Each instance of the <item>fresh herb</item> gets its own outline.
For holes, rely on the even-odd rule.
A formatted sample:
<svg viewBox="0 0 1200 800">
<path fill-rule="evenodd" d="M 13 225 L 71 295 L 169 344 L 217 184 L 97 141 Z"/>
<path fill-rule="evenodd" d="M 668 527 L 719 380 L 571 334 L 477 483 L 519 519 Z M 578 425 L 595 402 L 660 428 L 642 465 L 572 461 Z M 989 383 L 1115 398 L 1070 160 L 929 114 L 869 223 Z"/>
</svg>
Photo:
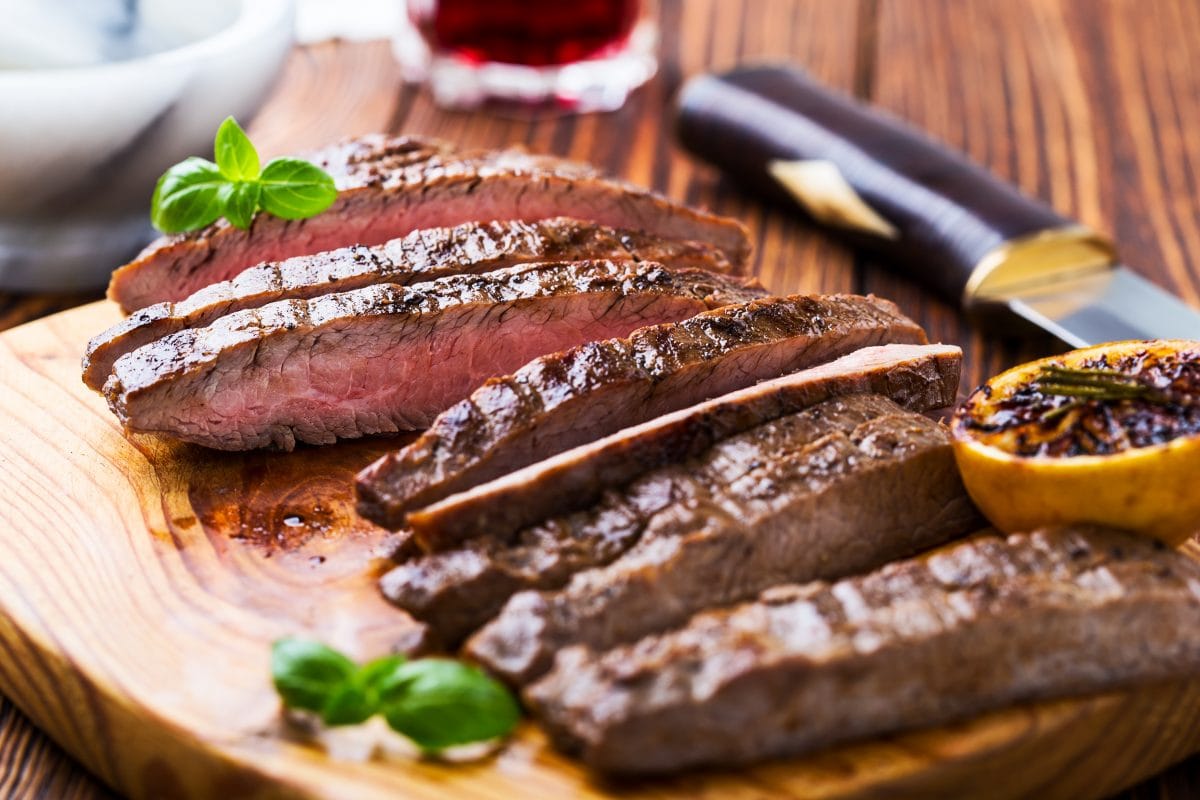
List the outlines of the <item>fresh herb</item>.
<svg viewBox="0 0 1200 800">
<path fill-rule="evenodd" d="M 1144 382 L 1136 376 L 1112 369 L 1098 368 L 1069 368 L 1056 365 L 1048 365 L 1041 368 L 1035 380 L 1036 389 L 1043 394 L 1069 397 L 1079 401 L 1093 400 L 1108 401 L 1134 399 L 1157 403 L 1171 403 L 1171 396 Z"/>
<path fill-rule="evenodd" d="M 519 720 L 520 713 L 516 701 L 505 687 L 476 668 L 457 661 L 432 658 L 409 661 L 400 656 L 388 656 L 360 666 L 338 651 L 319 643 L 296 639 L 276 641 L 272 649 L 272 673 L 275 686 L 286 707 L 315 712 L 327 726 L 358 724 L 380 713 L 392 728 L 428 751 L 499 738 L 511 732 Z"/>
<path fill-rule="evenodd" d="M 446 659 L 424 659 L 403 664 L 384 681 L 380 689 L 382 711 L 389 726 L 427 750 L 438 750 L 472 742 L 489 740 L 505 735 L 516 725 L 520 715 L 518 706 L 506 688 L 476 668 L 460 662 Z"/>
<path fill-rule="evenodd" d="M 276 158 L 262 167 L 255 147 L 235 120 L 230 116 L 219 126 L 214 143 L 215 163 L 198 157 L 191 157 L 168 169 L 158 180 L 151 202 L 151 219 L 154 226 L 166 234 L 194 230 L 207 226 L 223 215 L 233 226 L 244 229 L 249 227 L 256 212 L 261 210 L 278 217 L 291 220 L 312 217 L 326 210 L 336 199 L 337 191 L 332 177 L 313 163 L 293 158 Z"/>
</svg>

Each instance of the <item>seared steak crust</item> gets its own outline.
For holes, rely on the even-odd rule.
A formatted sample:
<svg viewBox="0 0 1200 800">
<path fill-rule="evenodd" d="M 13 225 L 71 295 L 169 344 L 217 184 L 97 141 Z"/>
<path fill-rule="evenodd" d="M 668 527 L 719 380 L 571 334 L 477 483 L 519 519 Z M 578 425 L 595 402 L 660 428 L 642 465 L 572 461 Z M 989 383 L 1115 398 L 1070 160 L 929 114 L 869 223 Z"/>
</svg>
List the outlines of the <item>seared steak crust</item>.
<svg viewBox="0 0 1200 800">
<path fill-rule="evenodd" d="M 470 639 L 466 652 L 497 674 L 520 686 L 538 677 L 551 667 L 556 651 L 575 643 L 605 649 L 683 624 L 694 612 L 748 599 L 778 582 L 840 577 L 907 556 L 978 528 L 980 520 L 962 487 L 946 432 L 936 423 L 872 394 L 831 400 L 719 443 L 706 457 L 652 474 L 632 485 L 624 501 L 635 509 L 625 552 L 605 566 L 578 572 L 557 592 L 523 592 L 512 596 L 499 616 Z"/>
<path fill-rule="evenodd" d="M 679 323 L 640 330 L 626 339 L 593 342 L 531 362 L 515 374 L 489 382 L 438 418 L 427 432 L 409 446 L 378 461 L 358 476 L 359 512 L 389 528 L 403 525 L 406 512 L 626 427 L 769 378 L 826 361 L 859 348 L 889 342 L 925 343 L 924 332 L 887 300 L 850 295 L 777 297 L 722 309 Z M 425 530 L 419 539 L 429 551 L 450 547 L 470 532 Z"/>
<path fill-rule="evenodd" d="M 529 223 L 514 221 L 464 224 L 448 228 L 423 229 L 376 247 L 355 246 L 253 266 L 229 280 L 206 286 L 180 302 L 162 302 L 140 310 L 90 341 L 84 361 L 84 383 L 100 390 L 118 356 L 175 331 L 203 326 L 228 313 L 284 299 L 305 299 L 379 283 L 410 284 L 456 274 L 485 272 L 522 263 L 598 259 L 627 259 L 658 262 L 673 268 L 699 268 L 728 273 L 734 269 L 719 249 L 700 243 L 663 240 L 633 230 L 619 230 L 567 217 Z"/>
<path fill-rule="evenodd" d="M 1143 539 L 1096 530 L 1076 529 L 973 539 L 920 559 L 889 565 L 871 574 L 842 581 L 773 588 L 752 604 L 698 615 L 681 629 L 600 654 L 576 647 L 560 654 L 554 671 L 526 692 L 525 699 L 563 747 L 579 752 L 590 765 L 605 772 L 640 773 L 675 771 L 699 765 L 736 765 L 914 728 L 938 725 L 1016 703 L 1090 693 L 1136 683 L 1195 673 L 1200 667 L 1200 563 Z"/>
<path fill-rule="evenodd" d="M 340 195 L 332 207 L 318 216 L 293 222 L 260 213 L 245 232 L 222 220 L 202 230 L 160 238 L 113 276 L 108 295 L 128 312 L 160 302 L 182 300 L 203 286 L 230 279 L 249 266 L 358 244 L 372 247 L 415 230 L 489 220 L 534 220 L 558 216 L 579 217 L 614 227 L 642 230 L 665 238 L 711 242 L 734 263 L 745 263 L 751 248 L 745 227 L 735 221 L 680 206 L 653 192 L 601 176 L 590 166 L 516 149 L 482 152 L 454 152 L 444 143 L 426 139 L 376 135 L 346 141 L 309 156 L 333 175 Z"/>
<path fill-rule="evenodd" d="M 875 392 L 894 398 L 904 407 L 918 411 L 950 405 L 957 395 L 961 350 L 942 345 L 886 345 L 857 351 L 832 362 L 744 389 L 606 437 L 444 501 L 470 497 L 483 509 L 523 509 L 529 513 L 495 515 L 494 526 L 484 535 L 465 542 L 462 548 L 423 556 L 397 566 L 380 580 L 385 597 L 429 624 L 445 644 L 452 645 L 497 614 L 509 596 L 523 589 L 559 589 L 577 571 L 609 563 L 636 539 L 650 512 L 635 498 L 615 493 L 640 475 L 663 466 L 699 457 L 721 440 L 838 395 Z M 845 415 L 828 411 L 810 424 L 812 436 L 831 429 Z M 514 535 L 501 523 L 522 517 L 541 522 Z M 553 516 L 600 503 L 588 513 L 552 520 Z M 656 510 L 664 498 L 651 492 L 648 497 Z"/>
<path fill-rule="evenodd" d="M 536 356 L 600 337 L 626 334 L 640 326 L 685 318 L 709 307 L 761 295 L 762 289 L 734 278 L 696 270 L 671 271 L 653 263 L 594 261 L 525 265 L 478 275 L 453 276 L 407 287 L 383 284 L 307 300 L 288 300 L 229 314 L 207 327 L 174 333 L 119 358 L 104 389 L 110 406 L 128 430 L 161 433 L 219 449 L 247 449 L 272 445 L 289 450 L 298 441 L 321 444 L 344 438 L 425 427 L 438 413 L 467 395 L 483 378 L 508 371 Z"/>
<path fill-rule="evenodd" d="M 771 379 L 620 431 L 444 499 L 407 515 L 409 524 L 417 533 L 431 536 L 451 532 L 453 538 L 468 539 L 478 536 L 504 538 L 507 534 L 551 516 L 591 505 L 605 489 L 620 485 L 653 468 L 697 455 L 717 441 L 837 395 L 871 392 L 892 398 L 908 409 L 922 411 L 951 405 L 957 397 L 962 351 L 952 346 L 892 344 L 862 348 L 825 364 Z"/>
</svg>

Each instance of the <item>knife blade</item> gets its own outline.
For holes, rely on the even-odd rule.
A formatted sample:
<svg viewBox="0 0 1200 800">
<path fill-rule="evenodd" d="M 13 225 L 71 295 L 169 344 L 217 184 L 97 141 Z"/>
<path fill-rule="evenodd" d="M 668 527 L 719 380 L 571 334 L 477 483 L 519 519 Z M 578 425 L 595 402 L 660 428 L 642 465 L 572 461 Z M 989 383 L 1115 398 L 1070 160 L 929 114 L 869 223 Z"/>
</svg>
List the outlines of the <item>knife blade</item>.
<svg viewBox="0 0 1200 800">
<path fill-rule="evenodd" d="M 676 115 L 677 134 L 685 148 L 722 169 L 734 180 L 776 200 L 792 204 L 815 223 L 856 245 L 876 251 L 889 263 L 983 321 L 1015 334 L 1028 326 L 1013 324 L 1018 316 L 1075 347 L 1129 338 L 1200 338 L 1200 312 L 1120 263 L 1114 245 L 1101 234 L 1061 215 L 960 154 L 892 116 L 824 86 L 792 66 L 756 66 L 691 79 L 679 93 Z"/>
</svg>

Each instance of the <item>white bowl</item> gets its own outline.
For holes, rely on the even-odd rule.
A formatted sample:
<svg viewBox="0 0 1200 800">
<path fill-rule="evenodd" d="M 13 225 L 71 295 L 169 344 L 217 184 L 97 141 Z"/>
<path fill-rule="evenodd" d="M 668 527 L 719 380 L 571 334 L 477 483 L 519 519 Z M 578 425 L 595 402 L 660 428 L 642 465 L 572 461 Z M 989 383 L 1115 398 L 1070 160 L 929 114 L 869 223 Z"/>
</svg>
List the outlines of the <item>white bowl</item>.
<svg viewBox="0 0 1200 800">
<path fill-rule="evenodd" d="M 137 12 L 154 18 L 154 28 L 182 45 L 136 58 L 90 66 L 0 70 L 0 288 L 15 290 L 74 290 L 104 285 L 112 269 L 127 260 L 155 234 L 149 225 L 148 203 L 156 180 L 166 168 L 192 154 L 212 158 L 212 139 L 221 120 L 231 114 L 244 123 L 256 111 L 273 83 L 292 42 L 293 0 L 140 0 Z"/>
</svg>

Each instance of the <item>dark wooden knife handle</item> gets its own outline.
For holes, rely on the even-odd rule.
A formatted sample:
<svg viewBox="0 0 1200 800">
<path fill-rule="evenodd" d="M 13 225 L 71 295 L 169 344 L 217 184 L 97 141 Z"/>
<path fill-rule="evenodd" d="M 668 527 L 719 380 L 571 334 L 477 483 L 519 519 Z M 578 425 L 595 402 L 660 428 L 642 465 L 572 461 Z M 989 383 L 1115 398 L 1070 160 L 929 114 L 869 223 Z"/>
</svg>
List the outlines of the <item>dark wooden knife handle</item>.
<svg viewBox="0 0 1200 800">
<path fill-rule="evenodd" d="M 975 267 L 1010 242 L 1054 229 L 1070 228 L 1074 223 L 950 149 L 895 118 L 818 83 L 796 68 L 777 66 L 740 68 L 724 74 L 702 76 L 689 81 L 678 96 L 678 137 L 689 151 L 721 168 L 731 178 L 778 199 L 798 202 L 771 171 L 772 161 L 831 162 L 865 204 L 892 227 L 886 234 L 833 221 L 832 227 L 855 244 L 868 246 L 950 301 L 960 303 Z"/>
</svg>

